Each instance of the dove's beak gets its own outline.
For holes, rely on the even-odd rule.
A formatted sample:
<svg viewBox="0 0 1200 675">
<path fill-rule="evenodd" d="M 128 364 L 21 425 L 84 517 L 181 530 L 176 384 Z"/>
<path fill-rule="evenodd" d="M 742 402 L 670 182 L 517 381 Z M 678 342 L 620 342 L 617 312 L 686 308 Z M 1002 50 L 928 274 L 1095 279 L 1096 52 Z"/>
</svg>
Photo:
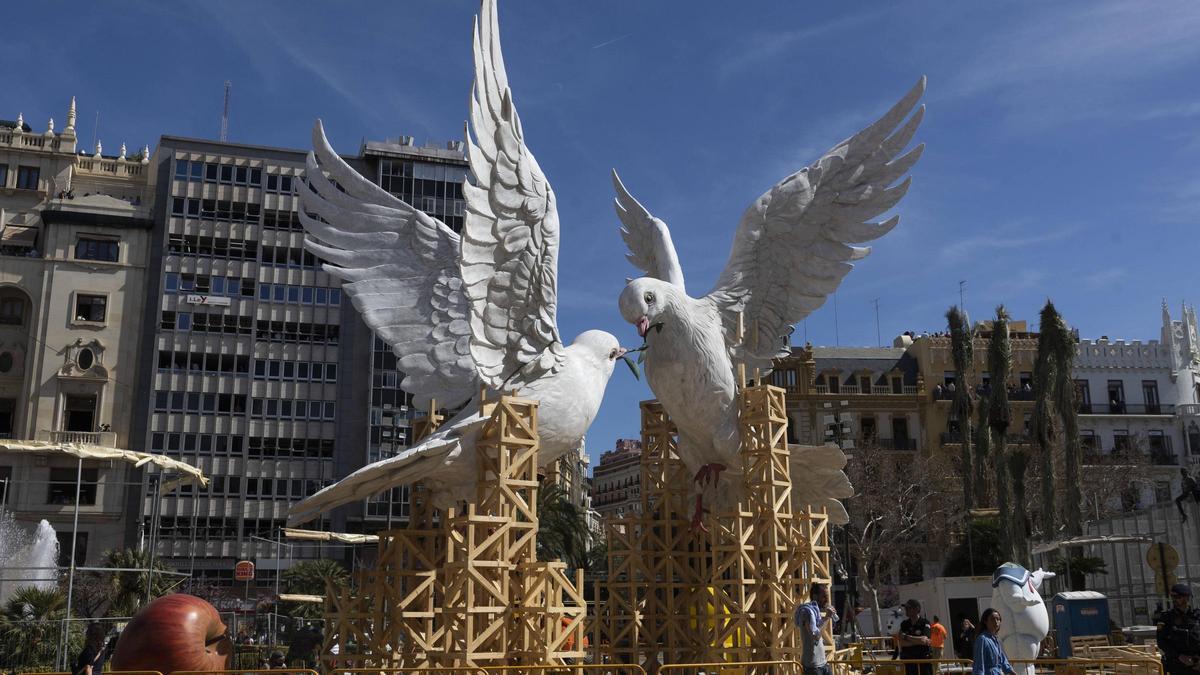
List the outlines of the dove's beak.
<svg viewBox="0 0 1200 675">
<path fill-rule="evenodd" d="M 628 349 L 623 347 L 619 347 L 616 353 L 616 357 L 614 358 L 620 358 L 624 356 L 628 351 Z"/>
<path fill-rule="evenodd" d="M 639 337 L 645 337 L 649 329 L 650 324 L 649 320 L 647 316 L 642 316 L 636 323 L 637 330 Z"/>
</svg>

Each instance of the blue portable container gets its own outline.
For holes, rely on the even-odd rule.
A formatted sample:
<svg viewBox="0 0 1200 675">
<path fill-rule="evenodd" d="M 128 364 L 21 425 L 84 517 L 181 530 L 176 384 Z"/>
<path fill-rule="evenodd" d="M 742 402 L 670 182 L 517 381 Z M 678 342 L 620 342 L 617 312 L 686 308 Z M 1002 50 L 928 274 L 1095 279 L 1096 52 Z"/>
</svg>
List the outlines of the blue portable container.
<svg viewBox="0 0 1200 675">
<path fill-rule="evenodd" d="M 1070 591 L 1056 594 L 1052 600 L 1052 614 L 1054 627 L 1056 631 L 1059 658 L 1071 658 L 1071 637 L 1105 635 L 1109 634 L 1109 613 L 1106 595 L 1092 591 Z"/>
</svg>

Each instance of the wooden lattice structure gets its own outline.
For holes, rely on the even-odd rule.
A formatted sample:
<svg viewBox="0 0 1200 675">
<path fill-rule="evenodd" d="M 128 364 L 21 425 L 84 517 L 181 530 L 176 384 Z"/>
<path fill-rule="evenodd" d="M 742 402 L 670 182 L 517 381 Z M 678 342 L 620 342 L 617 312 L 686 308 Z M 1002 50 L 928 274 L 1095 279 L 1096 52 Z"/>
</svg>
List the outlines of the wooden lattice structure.
<svg viewBox="0 0 1200 675">
<path fill-rule="evenodd" d="M 378 563 L 373 569 L 356 572 L 353 590 L 328 590 L 325 655 L 336 642 L 339 667 L 415 668 L 496 665 L 556 664 L 582 657 L 585 607 L 581 569 L 571 578 L 563 562 L 539 562 L 536 558 L 538 467 L 537 402 L 510 397 L 483 403 L 483 412 L 490 417 L 477 443 L 478 461 L 475 501 L 436 517 L 418 487 L 413 489 L 409 528 L 380 533 Z"/>
<path fill-rule="evenodd" d="M 741 494 L 734 508 L 706 515 L 707 534 L 693 532 L 689 521 L 695 504 L 690 497 L 693 477 L 679 458 L 675 427 L 656 400 L 641 403 L 642 445 L 640 513 L 607 522 L 608 578 L 597 583 L 597 603 L 592 645 L 597 660 L 610 663 L 638 663 L 653 673 L 661 663 L 798 660 L 802 649 L 791 619 L 796 604 L 806 599 L 811 582 L 830 582 L 827 514 L 792 509 L 784 389 L 760 384 L 740 391 Z"/>
</svg>

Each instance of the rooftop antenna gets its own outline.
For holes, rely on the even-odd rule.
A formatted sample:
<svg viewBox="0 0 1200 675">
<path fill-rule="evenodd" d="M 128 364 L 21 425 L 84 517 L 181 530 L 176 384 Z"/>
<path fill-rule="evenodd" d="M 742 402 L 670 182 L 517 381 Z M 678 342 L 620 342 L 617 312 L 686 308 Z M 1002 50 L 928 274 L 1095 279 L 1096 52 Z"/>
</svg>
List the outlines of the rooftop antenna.
<svg viewBox="0 0 1200 675">
<path fill-rule="evenodd" d="M 880 330 L 879 307 L 879 298 L 875 298 L 873 302 L 875 310 L 876 325 L 877 331 L 877 342 L 880 347 L 882 347 L 881 333 Z"/>
<path fill-rule="evenodd" d="M 837 292 L 835 291 L 833 295 L 834 307 L 835 331 L 835 346 L 840 346 L 840 336 L 838 314 Z"/>
<path fill-rule="evenodd" d="M 224 83 L 224 98 L 219 137 L 220 142 L 227 142 L 228 138 L 229 107 L 230 103 L 231 85 L 231 81 L 227 80 Z"/>
</svg>

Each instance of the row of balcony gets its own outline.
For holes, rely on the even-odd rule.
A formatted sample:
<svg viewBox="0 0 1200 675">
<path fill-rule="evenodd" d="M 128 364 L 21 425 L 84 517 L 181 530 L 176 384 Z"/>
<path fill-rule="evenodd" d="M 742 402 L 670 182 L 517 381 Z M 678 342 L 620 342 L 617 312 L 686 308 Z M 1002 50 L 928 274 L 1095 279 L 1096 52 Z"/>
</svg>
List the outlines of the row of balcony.
<svg viewBox="0 0 1200 675">
<path fill-rule="evenodd" d="M 879 395 L 917 395 L 917 385 L 904 385 L 899 387 L 887 385 L 872 385 L 869 391 L 864 391 L 864 388 L 856 385 L 843 384 L 837 387 L 835 391 L 831 391 L 829 385 L 814 385 L 815 394 L 856 395 L 862 394 Z M 787 387 L 788 393 L 799 393 L 799 387 Z"/>
<path fill-rule="evenodd" d="M 1176 406 L 1167 404 L 1133 404 L 1115 401 L 1104 404 L 1079 404 L 1079 414 L 1106 415 L 1174 415 Z"/>
</svg>

